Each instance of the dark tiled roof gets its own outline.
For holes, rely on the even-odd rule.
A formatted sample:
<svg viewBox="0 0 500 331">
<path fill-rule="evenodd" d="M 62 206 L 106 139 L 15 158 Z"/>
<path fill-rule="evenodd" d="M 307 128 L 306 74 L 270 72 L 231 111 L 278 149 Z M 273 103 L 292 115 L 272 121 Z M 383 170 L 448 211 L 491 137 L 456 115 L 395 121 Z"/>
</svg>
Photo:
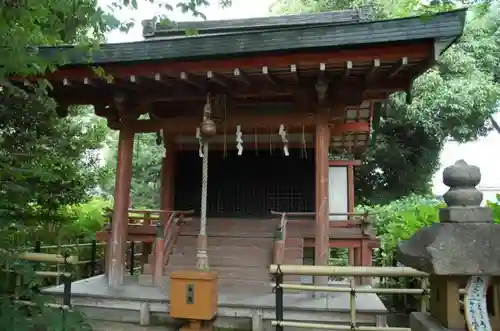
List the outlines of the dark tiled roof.
<svg viewBox="0 0 500 331">
<path fill-rule="evenodd" d="M 326 23 L 276 29 L 267 29 L 252 31 L 227 32 L 229 33 L 177 37 L 176 39 L 166 38 L 153 39 L 137 42 L 100 45 L 99 49 L 93 51 L 90 60 L 81 50 L 71 46 L 47 47 L 39 47 L 40 55 L 51 58 L 65 54 L 68 63 L 73 65 L 117 63 L 143 61 L 173 60 L 201 58 L 205 59 L 249 54 L 305 50 L 319 50 L 360 45 L 383 43 L 405 42 L 414 40 L 446 38 L 454 39 L 461 35 L 464 25 L 466 10 L 462 9 L 439 14 L 429 17 L 414 17 L 381 21 L 359 22 L 341 24 L 337 23 Z"/>
<path fill-rule="evenodd" d="M 185 36 L 186 30 L 191 29 L 195 30 L 199 34 L 208 34 L 234 32 L 265 30 L 275 30 L 285 28 L 307 26 L 311 27 L 320 24 L 340 24 L 362 22 L 370 19 L 371 15 L 371 10 L 367 8 L 362 9 L 334 11 L 321 13 L 290 15 L 265 17 L 225 20 L 180 22 L 158 23 L 153 20 L 147 20 L 143 21 L 143 35 L 145 38 L 168 37 L 174 37 Z"/>
</svg>

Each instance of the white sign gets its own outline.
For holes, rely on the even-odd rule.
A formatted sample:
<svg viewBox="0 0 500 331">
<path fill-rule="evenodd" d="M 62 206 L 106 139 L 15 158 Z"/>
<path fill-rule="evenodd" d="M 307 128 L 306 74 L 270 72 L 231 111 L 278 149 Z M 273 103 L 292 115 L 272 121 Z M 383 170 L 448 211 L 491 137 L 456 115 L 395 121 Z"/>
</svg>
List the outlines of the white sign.
<svg viewBox="0 0 500 331">
<path fill-rule="evenodd" d="M 467 325 L 469 331 L 492 331 L 492 328 L 489 319 L 487 308 L 486 296 L 489 283 L 489 277 L 485 276 L 472 276 L 469 280 L 466 289 L 466 293 L 464 298 L 465 314 Z"/>
</svg>

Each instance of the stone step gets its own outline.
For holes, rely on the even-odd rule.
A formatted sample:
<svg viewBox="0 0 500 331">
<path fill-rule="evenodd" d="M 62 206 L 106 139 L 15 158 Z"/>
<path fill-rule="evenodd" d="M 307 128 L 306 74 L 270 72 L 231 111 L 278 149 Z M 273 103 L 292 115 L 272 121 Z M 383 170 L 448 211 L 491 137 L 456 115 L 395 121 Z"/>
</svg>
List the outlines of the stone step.
<svg viewBox="0 0 500 331">
<path fill-rule="evenodd" d="M 207 243 L 209 247 L 222 247 L 226 246 L 237 247 L 248 247 L 269 248 L 273 248 L 273 240 L 269 238 L 262 238 L 258 237 L 254 238 L 244 237 L 241 238 L 237 237 L 212 236 L 208 238 Z M 196 236 L 180 235 L 175 246 L 176 247 L 188 246 L 196 248 L 198 240 Z"/>
<path fill-rule="evenodd" d="M 240 219 L 209 219 L 207 223 L 207 227 L 206 231 L 208 236 L 213 236 L 248 237 L 260 238 L 264 237 L 273 239 L 275 230 L 278 224 L 277 220 L 265 219 L 267 220 L 249 219 L 242 220 Z M 194 220 L 184 225 L 181 229 L 181 235 L 189 235 L 196 236 L 199 232 L 200 225 L 198 220 L 194 218 Z"/>
<path fill-rule="evenodd" d="M 262 267 L 270 264 L 270 257 L 266 256 L 262 257 L 255 254 L 249 254 L 243 257 L 239 256 L 231 255 L 223 255 L 213 254 L 213 251 L 208 250 L 208 253 L 210 266 L 219 267 Z M 192 254 L 183 254 L 173 255 L 169 261 L 169 265 L 178 265 L 182 264 L 184 265 L 188 264 L 195 263 L 196 259 L 195 249 Z"/>
<path fill-rule="evenodd" d="M 272 255 L 272 248 L 251 247 L 223 246 L 209 246 L 207 249 L 209 255 L 224 256 L 234 256 L 238 257 L 243 258 L 250 255 L 253 255 L 264 260 L 270 259 Z M 179 257 L 188 256 L 196 256 L 197 248 L 190 246 L 176 246 L 173 251 L 171 255 L 171 260 Z"/>
</svg>

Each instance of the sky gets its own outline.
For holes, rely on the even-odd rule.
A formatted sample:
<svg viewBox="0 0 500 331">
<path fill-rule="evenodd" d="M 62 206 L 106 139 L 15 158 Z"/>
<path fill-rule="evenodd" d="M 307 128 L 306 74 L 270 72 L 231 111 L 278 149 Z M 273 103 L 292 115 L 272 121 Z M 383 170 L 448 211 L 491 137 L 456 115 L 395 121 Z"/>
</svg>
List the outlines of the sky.
<svg viewBox="0 0 500 331">
<path fill-rule="evenodd" d="M 500 153 L 497 152 L 500 147 L 500 134 L 493 130 L 487 137 L 465 144 L 459 144 L 455 142 L 450 142 L 446 144 L 440 158 L 441 167 L 434 176 L 433 182 L 434 192 L 440 196 L 448 189 L 442 182 L 442 173 L 443 169 L 458 160 L 463 159 L 470 164 L 480 167 L 482 174 L 482 180 L 479 187 L 485 191 L 485 199 L 493 199 L 496 192 L 500 192 L 500 173 L 497 167 L 500 162 Z M 232 0 L 232 6 L 228 8 L 222 8 L 217 0 L 209 0 L 210 6 L 198 9 L 210 20 L 232 19 L 239 18 L 260 17 L 269 15 L 269 8 L 274 0 Z M 134 27 L 126 34 L 118 31 L 113 32 L 108 35 L 108 42 L 112 43 L 142 40 L 142 29 L 141 20 L 150 19 L 159 13 L 157 5 L 145 0 L 139 0 L 139 10 L 124 10 L 116 14 L 120 20 L 126 20 L 133 17 L 136 23 Z M 184 14 L 178 11 L 162 12 L 168 14 L 169 19 L 176 21 L 188 21 L 197 20 L 189 14 Z M 103 7 L 115 0 L 99 0 Z M 165 0 L 174 7 L 178 0 Z M 494 117 L 500 122 L 500 113 Z"/>
<path fill-rule="evenodd" d="M 498 166 L 500 163 L 500 134 L 495 131 L 491 131 L 488 136 L 473 142 L 463 144 L 459 144 L 455 142 L 450 142 L 446 144 L 441 154 L 441 168 L 434 177 L 434 187 L 435 193 L 441 195 L 447 191 L 447 187 L 442 182 L 442 173 L 443 169 L 458 160 L 463 159 L 468 163 L 479 167 L 482 174 L 482 179 L 479 188 L 484 192 L 484 200 L 493 200 L 496 193 L 500 193 L 500 172 Z M 497 121 L 500 121 L 500 112 L 494 116 Z"/>
<path fill-rule="evenodd" d="M 206 16 L 208 20 L 215 20 L 258 17 L 269 16 L 269 7 L 275 1 L 271 0 L 232 0 L 232 6 L 225 8 L 220 7 L 218 0 L 209 0 L 210 6 L 206 7 L 202 7 L 198 9 Z M 160 13 L 157 5 L 144 0 L 139 0 L 138 10 L 124 10 L 115 14 L 119 19 L 123 21 L 132 17 L 136 23 L 134 27 L 130 30 L 128 34 L 122 33 L 118 31 L 113 32 L 108 35 L 108 42 L 114 43 L 119 42 L 135 41 L 142 40 L 142 28 L 141 21 L 145 19 L 150 19 Z M 195 18 L 190 14 L 182 14 L 179 10 L 169 11 L 163 10 L 161 13 L 166 14 L 168 18 L 174 21 L 187 21 L 200 20 Z M 103 7 L 114 1 L 112 0 L 99 0 L 100 5 Z M 166 0 L 165 2 L 169 3 L 173 8 L 180 1 L 176 0 Z M 160 1 L 154 1 L 157 3 Z"/>
</svg>

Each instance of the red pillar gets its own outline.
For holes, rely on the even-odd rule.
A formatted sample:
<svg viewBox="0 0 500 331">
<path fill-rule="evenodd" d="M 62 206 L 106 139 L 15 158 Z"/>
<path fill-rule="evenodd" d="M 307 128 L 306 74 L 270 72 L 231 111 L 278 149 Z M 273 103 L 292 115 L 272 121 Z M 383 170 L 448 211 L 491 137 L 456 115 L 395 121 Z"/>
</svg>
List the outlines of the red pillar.
<svg viewBox="0 0 500 331">
<path fill-rule="evenodd" d="M 324 114 L 318 114 L 318 120 L 316 124 L 315 149 L 315 164 L 316 198 L 315 209 L 316 213 L 315 220 L 315 265 L 327 265 L 329 257 L 329 226 L 328 179 L 329 169 L 328 158 L 330 139 L 330 131 L 328 125 L 328 117 Z M 315 277 L 314 282 L 317 285 L 326 285 L 328 282 L 328 277 Z"/>
<path fill-rule="evenodd" d="M 355 200 L 355 196 L 354 175 L 354 168 L 351 164 L 347 167 L 347 171 L 348 199 L 348 212 L 352 213 L 354 212 Z"/>
<path fill-rule="evenodd" d="M 134 141 L 134 133 L 128 125 L 123 125 L 119 133 L 117 164 L 115 183 L 114 201 L 113 214 L 111 228 L 111 238 L 108 245 L 109 249 L 108 259 L 106 263 L 108 264 L 108 284 L 111 286 L 118 286 L 122 284 L 125 270 L 125 255 L 128 226 L 128 211 L 130 195 L 132 168 L 133 145 Z"/>
<path fill-rule="evenodd" d="M 354 210 L 355 193 L 354 186 L 354 174 L 353 167 L 354 166 L 351 165 L 347 166 L 347 182 L 348 188 L 347 186 L 348 194 L 348 212 L 352 213 Z M 350 266 L 354 266 L 355 264 L 355 249 L 353 248 L 348 248 L 348 265 Z M 348 219 L 350 220 L 349 216 Z"/>
<path fill-rule="evenodd" d="M 360 241 L 360 247 L 357 247 L 353 249 L 354 261 L 353 266 L 361 266 L 361 245 L 362 247 L 361 240 Z M 356 277 L 354 277 L 355 284 L 358 285 L 362 284 L 362 278 L 358 276 Z"/>
<path fill-rule="evenodd" d="M 369 245 L 369 241 L 367 240 L 362 240 L 361 245 L 361 258 L 360 256 L 362 266 L 372 266 L 372 249 Z M 361 283 L 365 285 L 372 285 L 372 278 L 370 277 L 364 277 L 361 279 Z"/>
<path fill-rule="evenodd" d="M 173 193 L 174 195 L 175 164 L 176 148 L 175 144 L 172 139 L 168 140 L 167 141 L 165 137 L 165 146 L 166 150 L 165 154 L 162 159 L 161 174 L 160 209 L 163 210 L 174 210 L 174 200 Z M 162 219 L 164 223 L 167 219 L 168 221 L 169 215 L 167 214 L 162 214 Z"/>
</svg>

